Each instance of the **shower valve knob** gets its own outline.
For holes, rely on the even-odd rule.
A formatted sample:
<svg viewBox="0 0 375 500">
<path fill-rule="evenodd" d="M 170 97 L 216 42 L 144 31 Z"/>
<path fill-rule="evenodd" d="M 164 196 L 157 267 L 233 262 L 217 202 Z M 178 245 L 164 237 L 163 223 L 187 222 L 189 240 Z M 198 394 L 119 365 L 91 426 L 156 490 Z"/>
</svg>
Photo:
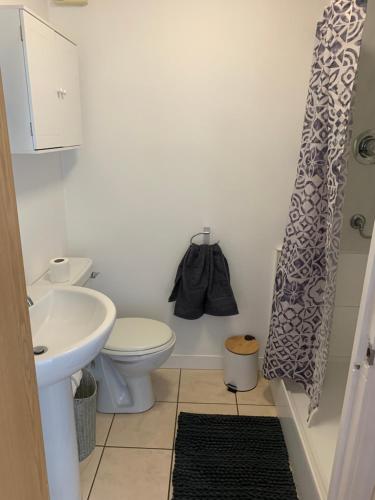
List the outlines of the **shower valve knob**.
<svg viewBox="0 0 375 500">
<path fill-rule="evenodd" d="M 375 130 L 367 130 L 358 135 L 358 136 L 353 143 L 353 152 L 354 156 L 358 162 L 362 164 L 367 165 L 375 164 Z"/>
<path fill-rule="evenodd" d="M 364 215 L 360 214 L 356 214 L 352 216 L 350 220 L 350 224 L 353 229 L 362 229 L 364 228 L 366 223 L 366 219 Z"/>
<path fill-rule="evenodd" d="M 353 229 L 358 230 L 359 233 L 362 238 L 367 239 L 371 239 L 373 235 L 369 234 L 366 234 L 365 231 L 366 221 L 366 217 L 362 214 L 355 214 L 351 217 L 350 221 L 350 225 Z"/>
</svg>

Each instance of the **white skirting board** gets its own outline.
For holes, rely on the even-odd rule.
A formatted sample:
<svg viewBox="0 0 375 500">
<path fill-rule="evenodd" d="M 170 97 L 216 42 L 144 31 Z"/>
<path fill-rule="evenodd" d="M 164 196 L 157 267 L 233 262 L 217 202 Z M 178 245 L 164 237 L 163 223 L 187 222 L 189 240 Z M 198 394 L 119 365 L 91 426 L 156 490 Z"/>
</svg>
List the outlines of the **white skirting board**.
<svg viewBox="0 0 375 500">
<path fill-rule="evenodd" d="M 161 368 L 173 368 L 196 369 L 223 369 L 223 355 L 195 355 L 173 354 Z M 259 358 L 259 366 L 261 369 L 263 362 L 263 358 Z"/>
</svg>

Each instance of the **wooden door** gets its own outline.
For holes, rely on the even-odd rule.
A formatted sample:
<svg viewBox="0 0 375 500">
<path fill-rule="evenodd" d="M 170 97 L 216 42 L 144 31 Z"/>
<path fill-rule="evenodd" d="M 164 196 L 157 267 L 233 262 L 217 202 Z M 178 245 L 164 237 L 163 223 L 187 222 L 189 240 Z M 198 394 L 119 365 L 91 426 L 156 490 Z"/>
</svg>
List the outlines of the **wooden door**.
<svg viewBox="0 0 375 500">
<path fill-rule="evenodd" d="M 29 100 L 32 124 L 33 140 L 35 149 L 48 149 L 62 146 L 60 109 L 61 99 L 61 85 L 58 72 L 59 64 L 56 47 L 56 34 L 54 30 L 26 11 L 21 10 L 25 64 L 28 82 Z"/>
<path fill-rule="evenodd" d="M 30 324 L 26 300 L 26 291 L 15 194 L 2 84 L 0 75 L 0 434 L 1 438 L 0 453 L 0 498 L 6 500 L 45 500 L 49 499 L 41 425 Z"/>
<path fill-rule="evenodd" d="M 58 74 L 59 85 L 62 89 L 60 101 L 61 136 L 62 138 L 61 146 L 66 147 L 80 145 L 82 142 L 81 119 L 80 87 L 79 80 L 79 74 L 78 51 L 77 46 L 59 34 L 55 32 L 55 38 L 57 58 L 59 63 Z"/>
</svg>

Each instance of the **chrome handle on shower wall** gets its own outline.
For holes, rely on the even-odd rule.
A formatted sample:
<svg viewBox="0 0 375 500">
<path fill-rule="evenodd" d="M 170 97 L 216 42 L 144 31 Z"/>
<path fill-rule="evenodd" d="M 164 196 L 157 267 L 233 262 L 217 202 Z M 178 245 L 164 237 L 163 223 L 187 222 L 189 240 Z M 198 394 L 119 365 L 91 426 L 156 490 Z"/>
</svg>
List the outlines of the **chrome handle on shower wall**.
<svg viewBox="0 0 375 500">
<path fill-rule="evenodd" d="M 361 237 L 365 239 L 371 239 L 373 235 L 369 235 L 365 233 L 366 217 L 362 214 L 355 214 L 351 217 L 350 222 L 350 224 L 353 229 L 358 230 Z"/>
</svg>

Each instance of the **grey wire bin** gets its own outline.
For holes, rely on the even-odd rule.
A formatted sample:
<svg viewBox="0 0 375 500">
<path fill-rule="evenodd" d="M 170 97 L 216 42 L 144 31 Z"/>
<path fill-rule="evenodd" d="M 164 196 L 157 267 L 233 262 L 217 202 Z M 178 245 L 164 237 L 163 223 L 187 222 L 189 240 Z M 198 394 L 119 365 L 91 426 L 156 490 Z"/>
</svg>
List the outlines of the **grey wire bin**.
<svg viewBox="0 0 375 500">
<path fill-rule="evenodd" d="M 74 407 L 79 459 L 80 462 L 89 456 L 95 448 L 96 438 L 96 409 L 97 387 L 95 379 L 91 373 L 87 370 L 83 370 L 83 373 L 81 381 L 74 398 Z"/>
</svg>

